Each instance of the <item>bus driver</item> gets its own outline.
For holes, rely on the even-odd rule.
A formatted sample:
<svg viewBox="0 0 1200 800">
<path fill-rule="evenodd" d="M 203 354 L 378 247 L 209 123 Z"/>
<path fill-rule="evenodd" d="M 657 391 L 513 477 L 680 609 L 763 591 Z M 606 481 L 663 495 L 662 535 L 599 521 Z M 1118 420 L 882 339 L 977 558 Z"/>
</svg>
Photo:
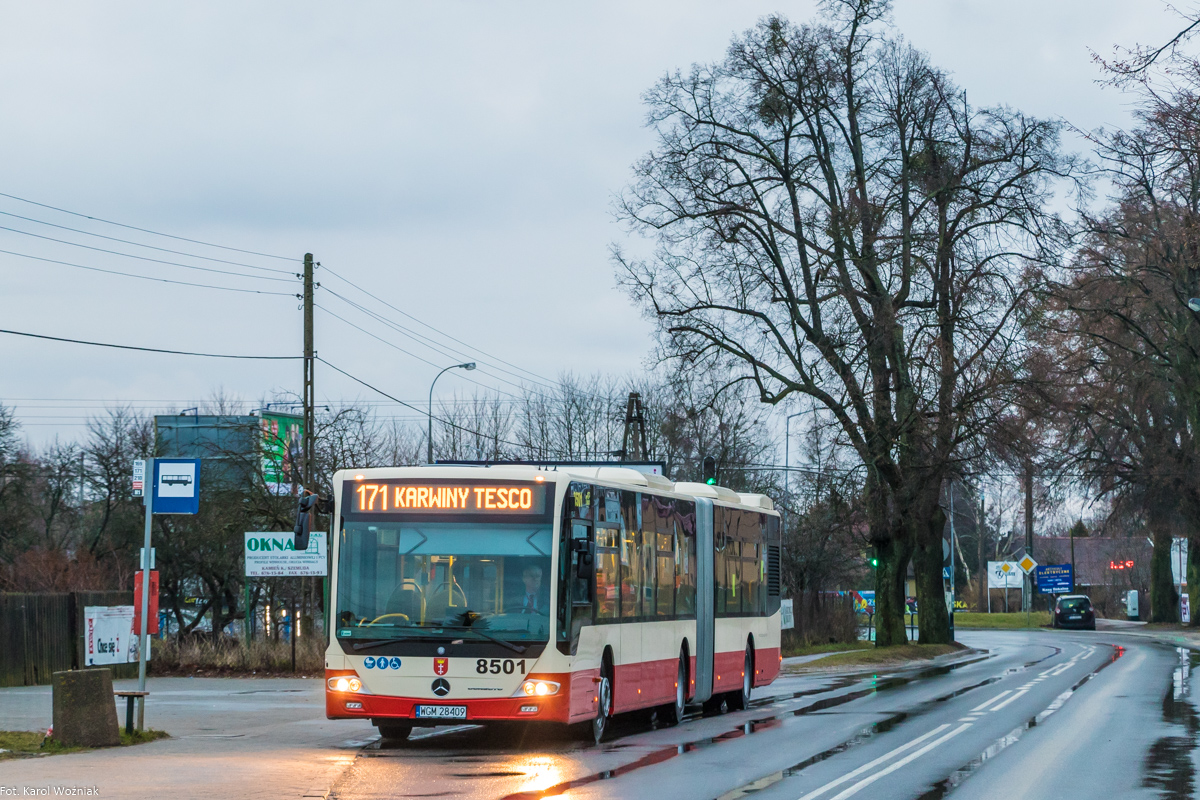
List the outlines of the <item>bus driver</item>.
<svg viewBox="0 0 1200 800">
<path fill-rule="evenodd" d="M 525 588 L 525 594 L 522 602 L 521 613 L 526 614 L 537 614 L 545 616 L 549 614 L 549 600 L 548 593 L 543 594 L 541 587 L 542 581 L 542 568 L 531 564 L 524 569 L 522 575 Z"/>
</svg>

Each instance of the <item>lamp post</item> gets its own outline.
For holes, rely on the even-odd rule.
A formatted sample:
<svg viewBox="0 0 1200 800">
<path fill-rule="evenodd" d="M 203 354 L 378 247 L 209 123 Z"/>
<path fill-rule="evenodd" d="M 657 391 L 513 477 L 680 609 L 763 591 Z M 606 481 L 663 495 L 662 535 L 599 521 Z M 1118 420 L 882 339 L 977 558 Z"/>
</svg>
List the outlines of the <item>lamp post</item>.
<svg viewBox="0 0 1200 800">
<path fill-rule="evenodd" d="M 432 430 L 432 396 L 434 387 L 438 378 L 446 372 L 452 369 L 464 369 L 470 371 L 476 369 L 476 362 L 467 362 L 450 366 L 441 370 L 431 384 L 429 393 L 427 443 L 427 463 L 432 465 L 433 461 Z"/>
<path fill-rule="evenodd" d="M 783 513 L 784 515 L 784 530 L 786 533 L 786 512 L 788 503 L 790 503 L 790 420 L 795 417 L 799 416 L 806 412 L 802 411 L 787 416 L 785 420 L 785 493 Z"/>
<path fill-rule="evenodd" d="M 1200 313 L 1200 298 L 1190 298 L 1187 302 L 1188 307 L 1194 312 Z"/>
</svg>

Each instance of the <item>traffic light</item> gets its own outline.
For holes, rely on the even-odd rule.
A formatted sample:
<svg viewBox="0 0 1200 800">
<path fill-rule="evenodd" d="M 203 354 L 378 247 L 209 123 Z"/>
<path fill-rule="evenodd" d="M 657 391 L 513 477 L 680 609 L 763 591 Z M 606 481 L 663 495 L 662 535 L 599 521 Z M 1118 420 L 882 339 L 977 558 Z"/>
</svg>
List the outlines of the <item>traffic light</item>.
<svg viewBox="0 0 1200 800">
<path fill-rule="evenodd" d="M 873 546 L 868 555 L 868 563 L 872 569 L 877 569 L 879 561 Z"/>
<path fill-rule="evenodd" d="M 716 459 L 711 456 L 705 456 L 702 463 L 703 477 L 705 483 L 709 485 L 716 485 Z"/>
</svg>

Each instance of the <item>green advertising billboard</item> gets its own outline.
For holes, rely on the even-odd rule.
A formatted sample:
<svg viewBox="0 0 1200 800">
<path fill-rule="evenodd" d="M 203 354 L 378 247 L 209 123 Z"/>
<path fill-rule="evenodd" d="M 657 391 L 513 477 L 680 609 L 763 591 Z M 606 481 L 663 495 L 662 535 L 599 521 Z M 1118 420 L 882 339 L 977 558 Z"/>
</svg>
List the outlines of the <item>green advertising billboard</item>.
<svg viewBox="0 0 1200 800">
<path fill-rule="evenodd" d="M 260 423 L 262 431 L 262 471 L 265 481 L 274 493 L 280 495 L 295 494 L 302 482 L 303 416 L 273 412 L 263 412 Z"/>
</svg>

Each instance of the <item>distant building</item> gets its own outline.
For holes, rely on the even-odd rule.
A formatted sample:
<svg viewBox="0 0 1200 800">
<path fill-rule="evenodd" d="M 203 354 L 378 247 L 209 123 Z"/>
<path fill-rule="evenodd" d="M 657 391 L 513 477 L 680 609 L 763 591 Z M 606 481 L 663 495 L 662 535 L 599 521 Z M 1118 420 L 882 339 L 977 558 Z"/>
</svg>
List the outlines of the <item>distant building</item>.
<svg viewBox="0 0 1200 800">
<path fill-rule="evenodd" d="M 1153 548 L 1149 540 L 1143 536 L 1113 538 L 1105 537 L 1078 537 L 1074 539 L 1074 570 L 1076 587 L 1109 586 L 1121 589 L 1148 589 L 1150 582 L 1150 562 Z M 1041 564 L 1072 564 L 1072 546 L 1070 537 L 1039 537 L 1035 539 L 1033 557 Z"/>
</svg>

